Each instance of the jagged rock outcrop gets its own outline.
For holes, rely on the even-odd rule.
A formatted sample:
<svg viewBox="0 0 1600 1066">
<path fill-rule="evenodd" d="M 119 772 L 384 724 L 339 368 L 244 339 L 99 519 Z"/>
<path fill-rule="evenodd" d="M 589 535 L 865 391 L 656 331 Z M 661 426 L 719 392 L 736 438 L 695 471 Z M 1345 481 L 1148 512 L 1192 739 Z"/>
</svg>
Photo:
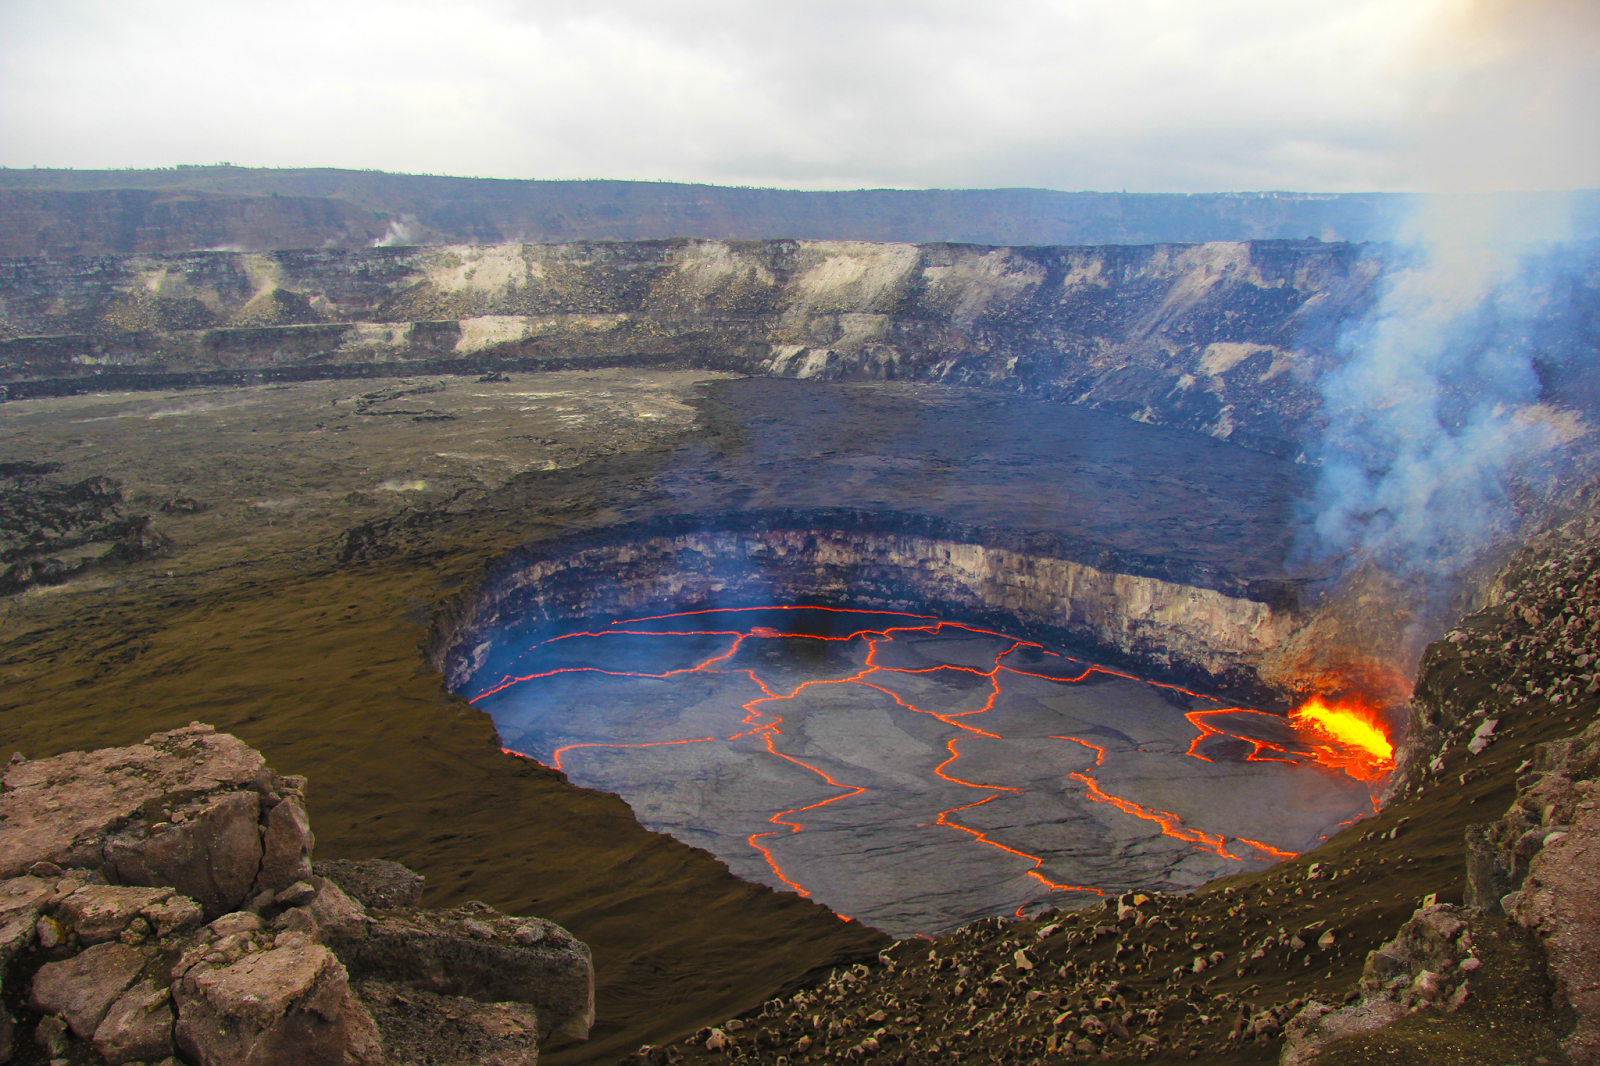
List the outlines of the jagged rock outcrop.
<svg viewBox="0 0 1600 1066">
<path fill-rule="evenodd" d="M 1600 884 L 1595 875 L 1600 859 L 1600 727 L 1597 723 L 1575 737 L 1537 747 L 1532 770 L 1507 814 L 1494 824 L 1468 828 L 1466 901 L 1489 914 L 1507 916 L 1535 934 L 1544 947 L 1557 991 L 1573 1009 L 1577 1025 L 1562 1043 L 1574 1063 L 1583 1066 L 1600 1062 Z"/>
<path fill-rule="evenodd" d="M 0 808 L 0 877 L 15 877 L 40 864 L 99 871 L 120 884 L 170 888 L 195 901 L 213 918 L 243 905 L 262 872 L 262 853 L 308 852 L 312 842 L 298 821 L 271 817 L 273 810 L 304 785 L 303 779 L 273 775 L 260 755 L 235 738 L 202 725 L 157 734 L 131 747 L 80 752 L 14 765 L 7 770 Z"/>
<path fill-rule="evenodd" d="M 1312 1060 L 1329 1043 L 1390 1025 L 1410 1012 L 1430 1008 L 1448 1012 L 1458 1009 L 1471 994 L 1471 980 L 1481 963 L 1472 953 L 1472 938 L 1467 916 L 1457 907 L 1435 904 L 1419 908 L 1394 938 L 1367 956 L 1357 1001 L 1338 1009 L 1316 1001 L 1306 1004 L 1285 1027 L 1285 1045 L 1280 1059 L 1282 1066 L 1299 1066 Z"/>
<path fill-rule="evenodd" d="M 323 863 L 327 878 L 314 873 L 302 778 L 274 775 L 259 754 L 233 737 L 195 723 L 126 748 L 78 752 L 8 767 L 0 800 L 0 973 L 27 983 L 26 1016 L 0 1025 L 0 1063 L 11 1060 L 18 1040 L 31 1040 L 52 1057 L 120 1064 L 176 1058 L 192 1066 L 399 1066 L 406 1063 L 527 1065 L 537 1060 L 538 1040 L 555 1032 L 582 1039 L 593 1022 L 592 971 L 588 949 L 552 923 L 503 915 L 479 903 L 443 913 L 417 909 L 422 878 L 395 863 Z M 378 908 L 373 914 L 339 888 L 340 878 Z"/>
</svg>

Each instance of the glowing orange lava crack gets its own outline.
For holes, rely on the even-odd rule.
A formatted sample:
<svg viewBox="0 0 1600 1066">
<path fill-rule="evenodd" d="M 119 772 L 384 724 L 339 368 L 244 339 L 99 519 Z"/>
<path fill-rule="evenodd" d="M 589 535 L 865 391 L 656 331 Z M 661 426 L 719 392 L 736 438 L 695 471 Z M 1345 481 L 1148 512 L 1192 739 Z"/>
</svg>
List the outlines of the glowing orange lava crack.
<svg viewBox="0 0 1600 1066">
<path fill-rule="evenodd" d="M 939 812 L 935 824 L 955 829 L 969 834 L 982 843 L 1033 862 L 1033 868 L 1026 871 L 1026 875 L 1035 879 L 1052 891 L 1077 891 L 1105 895 L 1102 890 L 1090 887 L 1069 885 L 1051 881 L 1038 872 L 1043 864 L 1043 859 L 990 839 L 987 835 L 977 830 L 947 820 L 947 816 L 963 810 L 971 809 L 996 799 L 1001 792 L 1021 793 L 1019 788 L 980 784 L 959 779 L 944 772 L 945 768 L 961 756 L 956 748 L 957 738 L 952 738 L 946 744 L 951 756 L 933 770 L 935 775 L 949 782 L 975 789 L 990 790 L 995 793 L 974 802 Z"/>
</svg>

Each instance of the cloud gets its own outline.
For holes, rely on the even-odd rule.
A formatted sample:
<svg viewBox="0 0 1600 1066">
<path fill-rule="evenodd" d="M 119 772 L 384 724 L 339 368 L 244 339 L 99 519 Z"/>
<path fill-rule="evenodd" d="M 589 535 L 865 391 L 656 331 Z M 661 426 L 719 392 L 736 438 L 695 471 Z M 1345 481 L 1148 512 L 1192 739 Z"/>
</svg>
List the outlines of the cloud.
<svg viewBox="0 0 1600 1066">
<path fill-rule="evenodd" d="M 1600 180 L 1600 5 L 1591 0 L 1464 0 L 1453 5 L 1419 49 L 1418 63 L 1437 78 L 1440 88 L 1410 119 L 1415 128 L 1403 161 L 1427 189 L 1449 191 L 1481 191 L 1510 188 L 1559 190 L 1595 186 Z"/>
<path fill-rule="evenodd" d="M 1415 151 L 1415 132 L 1428 108 L 1472 108 L 1508 53 L 1526 70 L 1549 37 L 1523 39 L 1516 20 L 1459 0 L 989 0 L 811 0 L 801 5 L 728 0 L 375 0 L 250 2 L 162 0 L 112 6 L 95 0 L 0 0 L 0 35 L 9 42 L 0 74 L 1 161 L 7 165 L 144 166 L 223 160 L 260 165 L 323 165 L 501 177 L 662 179 L 809 188 L 1018 186 L 1179 191 L 1278 188 L 1333 190 L 1418 187 L 1443 152 Z M 1600 184 L 1600 169 L 1582 155 L 1560 172 L 1566 184 Z M 1447 32 L 1472 43 L 1463 56 L 1427 44 Z"/>
</svg>

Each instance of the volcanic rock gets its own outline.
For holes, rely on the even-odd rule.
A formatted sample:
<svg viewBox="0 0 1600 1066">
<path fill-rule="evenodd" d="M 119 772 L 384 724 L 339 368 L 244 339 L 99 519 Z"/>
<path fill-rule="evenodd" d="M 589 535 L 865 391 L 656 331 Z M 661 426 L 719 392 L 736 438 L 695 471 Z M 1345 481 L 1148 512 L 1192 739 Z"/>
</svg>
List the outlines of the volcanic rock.
<svg viewBox="0 0 1600 1066">
<path fill-rule="evenodd" d="M 375 1023 L 349 988 L 346 972 L 332 952 L 319 945 L 299 944 L 253 954 L 220 968 L 203 961 L 189 969 L 174 986 L 179 1013 L 175 1039 L 185 1055 L 201 1066 L 280 1066 L 378 1066 L 383 1060 Z"/>
<path fill-rule="evenodd" d="M 42 880 L 28 875 L 0 882 L 0 972 L 8 965 L 12 957 L 28 947 L 36 935 L 36 926 L 45 903 L 54 897 L 54 888 Z"/>
<path fill-rule="evenodd" d="M 380 981 L 359 982 L 355 988 L 378 1025 L 389 1061 L 427 1063 L 431 1066 L 533 1066 L 537 1062 L 539 1025 L 537 1013 L 531 1006 L 513 1002 L 488 1004 Z"/>
<path fill-rule="evenodd" d="M 109 1066 L 119 1066 L 126 1062 L 159 1060 L 172 1055 L 174 1017 L 170 1004 L 170 992 L 147 979 L 133 985 L 115 1001 L 94 1033 L 93 1040 L 95 1048 Z"/>
<path fill-rule="evenodd" d="M 1499 828 L 1519 824 L 1522 818 L 1537 815 L 1541 823 L 1517 839 L 1533 834 L 1539 840 L 1519 890 L 1505 896 L 1504 910 L 1520 924 L 1536 933 L 1544 945 L 1557 989 L 1576 1013 L 1576 1026 L 1562 1044 L 1575 1064 L 1600 1063 L 1600 886 L 1593 873 L 1600 864 L 1600 817 L 1595 808 L 1600 785 L 1596 772 L 1600 759 L 1600 727 L 1597 723 L 1572 741 L 1544 746 L 1537 757 L 1546 773 L 1520 797 Z"/>
<path fill-rule="evenodd" d="M 363 937 L 371 920 L 361 904 L 344 893 L 336 883 L 314 875 L 311 883 L 318 889 L 317 895 L 303 911 L 323 934 L 334 939 Z"/>
<path fill-rule="evenodd" d="M 1593 724 L 1574 738 L 1537 745 L 1531 775 L 1523 779 L 1516 799 L 1499 822 L 1466 830 L 1466 903 L 1491 915 L 1506 914 L 1536 934 L 1544 947 L 1557 991 L 1576 1014 L 1576 1025 L 1562 1044 L 1575 1063 L 1600 1062 L 1600 953 L 1600 889 L 1592 874 L 1600 858 L 1600 818 L 1595 811 L 1600 798 L 1600 724 Z"/>
<path fill-rule="evenodd" d="M 379 910 L 398 909 L 420 905 L 425 878 L 400 864 L 383 860 L 324 860 L 314 864 L 315 874 L 333 882 L 364 907 Z"/>
<path fill-rule="evenodd" d="M 262 841 L 263 853 L 255 890 L 279 892 L 312 875 L 310 856 L 315 842 L 306 813 L 304 797 L 297 788 L 282 789 L 281 799 L 268 813 Z"/>
<path fill-rule="evenodd" d="M 135 919 L 145 916 L 170 900 L 175 895 L 170 888 L 144 888 L 86 885 L 76 889 L 57 905 L 56 916 L 73 928 L 82 944 L 93 944 L 119 938 Z"/>
<path fill-rule="evenodd" d="M 192 1066 L 368 1066 L 406 1062 L 532 1066 L 540 1037 L 555 1031 L 582 1038 L 594 1019 L 589 949 L 549 922 L 505 916 L 479 903 L 441 914 L 415 910 L 421 877 L 391 862 L 335 863 L 328 867 L 383 907 L 372 916 L 334 882 L 311 873 L 312 834 L 303 801 L 304 779 L 272 775 L 257 753 L 203 725 L 151 737 L 142 745 L 11 765 L 0 832 L 7 863 L 34 871 L 0 881 L 0 961 L 34 967 L 27 1008 L 43 1017 L 33 1024 L 37 1042 L 53 1057 L 78 1055 L 66 1033 L 89 1042 L 107 1065 L 168 1059 L 177 1048 Z M 106 884 L 131 874 L 146 880 L 165 875 L 208 892 L 214 916 L 170 885 Z M 336 949 L 359 967 L 380 1022 L 368 1011 Z M 0 1028 L 0 1062 L 9 1060 L 10 1016 Z M 106 836 L 98 855 L 88 835 Z M 258 887 L 248 909 L 234 909 Z"/>
<path fill-rule="evenodd" d="M 1360 1003 L 1341 1009 L 1335 1009 L 1316 1001 L 1307 1004 L 1284 1028 L 1285 1045 L 1280 1060 L 1280 1066 L 1298 1066 L 1313 1059 L 1324 1046 L 1336 1040 L 1386 1027 L 1405 1016 L 1407 1010 L 1399 1004 L 1385 999 L 1369 1003 Z"/>
<path fill-rule="evenodd" d="M 1457 1010 L 1469 996 L 1469 983 L 1459 962 L 1470 952 L 1471 937 L 1466 914 L 1458 907 L 1435 904 L 1418 909 L 1395 937 L 1367 956 L 1357 1001 L 1338 1009 L 1314 1000 L 1306 1004 L 1284 1027 L 1285 1044 L 1281 1064 L 1287 1066 L 1310 1062 L 1328 1043 L 1389 1026 L 1415 1009 L 1430 1006 L 1447 1011 Z"/>
<path fill-rule="evenodd" d="M 341 904 L 339 913 L 327 918 L 313 907 L 325 940 L 358 980 L 379 980 L 441 995 L 468 998 L 484 1003 L 517 1002 L 533 1005 L 539 1019 L 541 1039 L 556 1031 L 583 1040 L 593 1023 L 592 965 L 588 948 L 554 924 L 542 923 L 543 935 L 529 946 L 518 937 L 530 920 L 508 917 L 478 902 L 446 912 L 400 911 L 358 920 Z M 488 940 L 472 931 L 478 925 L 490 933 Z M 345 896 L 348 905 L 361 906 Z"/>
<path fill-rule="evenodd" d="M 63 1017 L 77 1036 L 86 1039 L 92 1037 L 112 1006 L 134 982 L 152 958 L 152 951 L 115 943 L 104 943 L 91 947 L 69 959 L 45 964 L 34 976 L 29 1001 L 32 1010 Z"/>
<path fill-rule="evenodd" d="M 226 912 L 244 901 L 261 862 L 261 842 L 258 826 L 260 807 L 259 795 L 251 791 L 231 791 L 216 797 L 181 824 L 164 829 L 134 825 L 105 840 L 105 863 L 120 881 L 133 884 L 172 884 L 200 904 L 207 916 Z"/>
<path fill-rule="evenodd" d="M 132 747 L 80 752 L 10 765 L 4 774 L 5 792 L 0 797 L 0 877 L 13 877 L 40 861 L 101 871 L 122 884 L 169 887 L 199 903 L 210 918 L 233 909 L 244 900 L 260 869 L 262 850 L 258 821 L 263 799 L 276 804 L 275 780 L 260 755 L 235 738 L 196 724 L 153 736 Z"/>
</svg>

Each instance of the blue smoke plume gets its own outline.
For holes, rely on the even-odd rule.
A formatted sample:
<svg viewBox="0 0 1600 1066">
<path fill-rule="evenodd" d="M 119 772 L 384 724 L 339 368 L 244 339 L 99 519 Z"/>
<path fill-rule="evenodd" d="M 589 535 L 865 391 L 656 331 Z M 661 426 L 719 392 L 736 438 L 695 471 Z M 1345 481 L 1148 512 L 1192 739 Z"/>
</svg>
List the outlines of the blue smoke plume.
<svg viewBox="0 0 1600 1066">
<path fill-rule="evenodd" d="M 1340 335 L 1342 363 L 1322 381 L 1323 429 L 1314 527 L 1320 555 L 1372 559 L 1397 576 L 1426 578 L 1456 573 L 1516 526 L 1512 482 L 1536 479 L 1540 461 L 1562 442 L 1563 424 L 1545 404 L 1538 364 L 1550 335 L 1542 328 L 1570 290 L 1565 277 L 1582 259 L 1570 241 L 1570 203 L 1566 196 L 1425 197 L 1397 244 L 1379 253 L 1387 260 L 1375 306 Z"/>
</svg>

